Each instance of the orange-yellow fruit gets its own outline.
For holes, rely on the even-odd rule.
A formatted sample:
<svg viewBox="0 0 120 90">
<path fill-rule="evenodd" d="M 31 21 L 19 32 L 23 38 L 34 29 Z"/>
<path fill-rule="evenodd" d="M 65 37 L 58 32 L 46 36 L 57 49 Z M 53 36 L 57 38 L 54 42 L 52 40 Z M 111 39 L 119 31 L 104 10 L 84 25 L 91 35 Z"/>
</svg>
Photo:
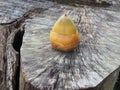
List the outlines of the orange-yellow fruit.
<svg viewBox="0 0 120 90">
<path fill-rule="evenodd" d="M 64 15 L 60 17 L 54 25 L 50 33 L 50 40 L 53 47 L 54 48 L 60 50 L 65 51 L 67 51 L 65 52 L 70 51 L 76 48 L 78 44 L 79 40 L 79 36 L 80 37 L 77 29 L 75 25 L 71 19 L 66 15 Z"/>
</svg>

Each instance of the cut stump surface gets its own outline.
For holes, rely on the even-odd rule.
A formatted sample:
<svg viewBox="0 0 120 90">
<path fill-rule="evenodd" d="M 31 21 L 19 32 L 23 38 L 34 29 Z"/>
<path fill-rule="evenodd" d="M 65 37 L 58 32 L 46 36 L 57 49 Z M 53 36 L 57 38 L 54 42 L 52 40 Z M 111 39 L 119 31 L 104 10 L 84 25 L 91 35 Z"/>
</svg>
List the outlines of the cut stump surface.
<svg viewBox="0 0 120 90">
<path fill-rule="evenodd" d="M 120 55 L 119 57 L 120 51 L 120 40 L 119 42 L 120 28 L 119 24 L 120 19 L 119 14 L 120 16 L 120 12 L 115 12 L 118 8 L 110 8 L 112 7 L 105 8 L 91 7 L 85 6 L 87 7 L 76 7 L 56 4 L 55 5 L 51 7 L 39 14 L 35 14 L 35 16 L 32 16 L 32 19 L 27 19 L 26 21 L 25 32 L 22 45 L 21 52 L 22 76 L 23 74 L 23 84 L 22 88 L 25 90 L 68 90 L 66 89 L 72 90 L 81 89 L 100 88 L 97 90 L 108 90 L 105 88 L 109 86 L 110 90 L 112 90 L 112 89 L 114 85 L 119 72 L 120 66 Z M 80 34 L 81 34 L 81 40 L 78 47 L 73 51 L 67 53 L 55 50 L 51 46 L 49 38 L 49 34 L 52 27 L 56 21 L 62 14 L 67 13 L 73 19 L 77 26 Z M 112 79 L 108 78 L 112 77 Z M 102 85 L 102 87 L 99 86 Z"/>
<path fill-rule="evenodd" d="M 120 24 L 120 6 L 116 6 L 102 7 L 102 3 L 100 7 L 86 6 L 75 4 L 75 6 L 64 5 L 55 3 L 48 0 L 41 0 L 37 1 L 33 0 L 0 0 L 0 90 L 16 90 L 20 87 L 20 90 L 87 90 L 113 90 L 114 85 L 117 79 L 120 69 Z M 54 24 L 59 17 L 66 13 L 69 15 L 75 23 L 78 29 L 81 36 L 81 39 L 78 46 L 74 51 L 70 52 L 63 52 L 53 49 L 50 43 L 49 36 L 51 30 Z M 20 83 L 19 82 L 19 73 L 21 74 Z M 22 44 L 21 51 L 20 49 L 21 43 Z M 24 38 L 23 35 L 25 29 Z M 22 42 L 22 36 L 23 38 L 23 43 Z"/>
</svg>

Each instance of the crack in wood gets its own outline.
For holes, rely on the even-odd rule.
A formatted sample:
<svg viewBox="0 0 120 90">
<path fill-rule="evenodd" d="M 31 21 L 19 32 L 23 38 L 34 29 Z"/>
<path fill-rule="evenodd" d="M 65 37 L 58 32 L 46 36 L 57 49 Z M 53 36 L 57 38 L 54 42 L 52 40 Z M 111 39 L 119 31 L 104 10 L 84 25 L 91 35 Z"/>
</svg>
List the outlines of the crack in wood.
<svg viewBox="0 0 120 90">
<path fill-rule="evenodd" d="M 0 64 L 0 69 L 1 69 L 3 68 L 4 71 L 2 71 L 0 70 L 0 88 L 2 90 L 18 90 L 19 88 L 19 84 L 20 68 L 20 48 L 22 44 L 22 40 L 24 32 L 24 21 L 29 18 L 35 13 L 42 13 L 40 12 L 45 10 L 40 8 L 39 8 L 36 8 L 32 9 L 25 13 L 23 16 L 8 23 L 0 23 L 0 30 L 2 26 L 3 27 L 5 27 L 6 33 L 5 31 L 5 36 L 4 34 L 0 36 L 3 36 L 3 39 L 1 37 L 0 41 L 1 40 L 4 40 L 3 44 L 5 44 L 4 49 L 5 49 L 3 55 L 5 52 L 5 62 L 0 62 L 1 65 L 2 63 L 4 67 L 5 68 L 1 67 L 1 66 Z"/>
</svg>

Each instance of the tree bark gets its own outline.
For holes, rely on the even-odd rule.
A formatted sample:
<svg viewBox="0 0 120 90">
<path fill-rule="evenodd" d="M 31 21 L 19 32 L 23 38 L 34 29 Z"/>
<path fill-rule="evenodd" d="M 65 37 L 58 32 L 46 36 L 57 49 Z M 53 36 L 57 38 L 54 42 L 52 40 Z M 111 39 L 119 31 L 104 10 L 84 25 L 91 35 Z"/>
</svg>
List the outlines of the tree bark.
<svg viewBox="0 0 120 90">
<path fill-rule="evenodd" d="M 6 53 L 7 59 L 7 66 L 6 71 L 7 69 L 6 74 L 6 84 L 7 90 L 19 90 L 19 84 L 20 70 L 20 48 L 22 43 L 22 39 L 24 31 L 22 27 L 21 25 L 21 27 L 17 29 L 9 36 L 7 44 L 7 49 Z"/>
<path fill-rule="evenodd" d="M 6 24 L 2 25 L 0 25 L 0 89 L 3 90 L 6 88 L 6 82 L 7 84 L 6 78 L 7 74 L 6 76 L 7 66 L 8 68 L 7 63 L 7 56 L 6 58 L 7 52 L 6 54 L 7 48 L 6 49 L 7 44 L 7 40 L 8 36 L 12 33 L 10 32 L 13 32 L 16 27 L 15 27 L 17 24 L 13 22 L 13 23 Z"/>
<path fill-rule="evenodd" d="M 7 48 L 5 48 L 8 35 L 9 35 L 6 29 L 4 28 L 6 27 L 0 26 L 0 88 L 3 90 L 5 87 L 5 79 L 6 71 L 5 73 L 6 68 L 6 64 L 5 53 L 5 49 Z"/>
<path fill-rule="evenodd" d="M 120 68 L 116 70 L 112 73 L 102 82 L 94 89 L 96 90 L 114 90 L 114 87 L 119 75 L 120 69 Z"/>
</svg>

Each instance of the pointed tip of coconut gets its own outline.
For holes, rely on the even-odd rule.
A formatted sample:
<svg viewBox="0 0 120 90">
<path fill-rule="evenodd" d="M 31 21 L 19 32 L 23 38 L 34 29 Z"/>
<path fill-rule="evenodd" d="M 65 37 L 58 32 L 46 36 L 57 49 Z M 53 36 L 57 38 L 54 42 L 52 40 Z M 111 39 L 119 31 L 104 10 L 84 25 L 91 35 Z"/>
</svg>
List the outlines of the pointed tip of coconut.
<svg viewBox="0 0 120 90">
<path fill-rule="evenodd" d="M 64 14 L 57 20 L 52 29 L 52 31 L 56 32 L 60 34 L 66 35 L 75 34 L 77 33 L 77 29 L 74 23 L 71 18 L 70 18 L 68 14 L 64 13 L 66 14 Z"/>
<path fill-rule="evenodd" d="M 64 16 L 67 16 L 67 14 L 64 14 Z"/>
</svg>

